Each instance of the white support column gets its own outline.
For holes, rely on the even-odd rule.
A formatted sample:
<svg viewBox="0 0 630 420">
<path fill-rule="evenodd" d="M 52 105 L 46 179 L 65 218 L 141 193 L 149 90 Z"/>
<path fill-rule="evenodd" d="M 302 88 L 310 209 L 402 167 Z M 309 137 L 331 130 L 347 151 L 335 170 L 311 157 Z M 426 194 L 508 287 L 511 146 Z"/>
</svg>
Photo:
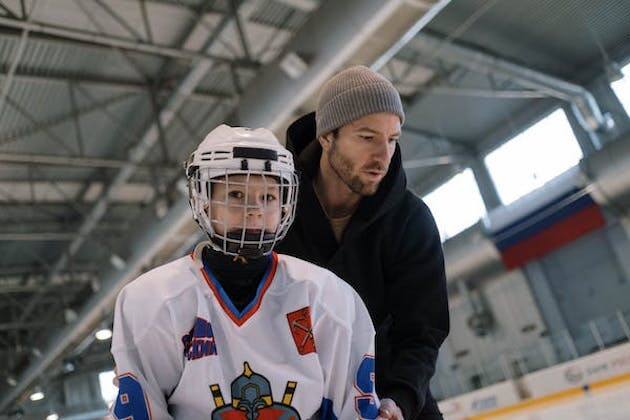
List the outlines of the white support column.
<svg viewBox="0 0 630 420">
<path fill-rule="evenodd" d="M 498 192 L 494 183 L 492 180 L 487 167 L 484 162 L 480 157 L 478 157 L 471 162 L 471 168 L 472 170 L 487 211 L 489 211 L 502 205 Z"/>
</svg>

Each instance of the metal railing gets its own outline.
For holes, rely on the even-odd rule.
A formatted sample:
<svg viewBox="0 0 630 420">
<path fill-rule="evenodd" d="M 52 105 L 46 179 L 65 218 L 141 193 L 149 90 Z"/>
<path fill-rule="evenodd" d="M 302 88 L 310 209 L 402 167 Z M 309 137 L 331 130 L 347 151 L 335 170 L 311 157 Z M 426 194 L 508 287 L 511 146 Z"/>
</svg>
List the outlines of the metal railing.
<svg viewBox="0 0 630 420">
<path fill-rule="evenodd" d="M 525 346 L 513 347 L 499 353 L 486 356 L 475 354 L 469 354 L 458 360 L 453 369 L 449 371 L 438 369 L 431 382 L 431 390 L 437 400 L 449 398 L 489 386 L 499 382 L 520 377 L 524 375 L 609 348 L 625 342 L 630 342 L 630 309 L 628 310 L 618 310 L 608 315 L 596 318 L 582 324 L 576 329 L 552 332 L 541 337 L 533 343 Z"/>
</svg>

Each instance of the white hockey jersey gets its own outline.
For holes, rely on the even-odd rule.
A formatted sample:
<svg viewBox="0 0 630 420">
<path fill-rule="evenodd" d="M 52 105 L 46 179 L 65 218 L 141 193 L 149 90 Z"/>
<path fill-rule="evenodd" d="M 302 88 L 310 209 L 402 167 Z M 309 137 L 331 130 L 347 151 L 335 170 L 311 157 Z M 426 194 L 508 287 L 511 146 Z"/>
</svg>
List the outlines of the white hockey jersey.
<svg viewBox="0 0 630 420">
<path fill-rule="evenodd" d="M 203 266 L 198 252 L 147 272 L 123 288 L 116 302 L 111 350 L 117 367 L 119 394 L 112 408 L 113 416 L 120 419 L 211 419 L 215 420 L 328 419 L 377 418 L 379 403 L 374 386 L 374 329 L 364 304 L 352 288 L 329 271 L 291 256 L 272 254 L 270 267 L 260 283 L 254 300 L 242 311 L 237 310 L 207 267 Z"/>
</svg>

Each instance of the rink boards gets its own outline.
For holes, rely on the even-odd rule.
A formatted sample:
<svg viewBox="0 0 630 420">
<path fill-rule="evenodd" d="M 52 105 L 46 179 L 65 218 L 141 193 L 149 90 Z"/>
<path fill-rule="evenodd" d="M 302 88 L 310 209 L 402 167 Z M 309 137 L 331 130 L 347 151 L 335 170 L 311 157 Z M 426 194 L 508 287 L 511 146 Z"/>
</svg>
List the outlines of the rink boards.
<svg viewBox="0 0 630 420">
<path fill-rule="evenodd" d="M 603 417 L 609 420 L 626 419 L 630 410 L 630 344 L 624 344 L 601 352 L 526 375 L 516 381 L 507 381 L 447 400 L 441 401 L 439 405 L 447 420 L 514 419 L 578 419 L 589 420 Z"/>
</svg>

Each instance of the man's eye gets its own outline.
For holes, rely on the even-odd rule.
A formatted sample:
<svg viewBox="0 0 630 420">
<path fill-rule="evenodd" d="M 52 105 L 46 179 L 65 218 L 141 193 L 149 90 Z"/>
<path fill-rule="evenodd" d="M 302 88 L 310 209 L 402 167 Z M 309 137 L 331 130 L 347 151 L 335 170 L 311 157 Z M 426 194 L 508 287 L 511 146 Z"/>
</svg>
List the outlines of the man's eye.
<svg viewBox="0 0 630 420">
<path fill-rule="evenodd" d="M 243 192 L 237 190 L 233 191 L 229 191 L 228 196 L 231 198 L 238 199 L 242 199 L 244 196 Z"/>
<path fill-rule="evenodd" d="M 389 141 L 391 143 L 395 143 L 400 139 L 396 137 L 392 137 L 394 138 L 390 138 Z"/>
<path fill-rule="evenodd" d="M 360 134 L 360 138 L 364 140 L 369 141 L 373 140 L 374 137 L 373 136 L 361 135 Z"/>
</svg>

